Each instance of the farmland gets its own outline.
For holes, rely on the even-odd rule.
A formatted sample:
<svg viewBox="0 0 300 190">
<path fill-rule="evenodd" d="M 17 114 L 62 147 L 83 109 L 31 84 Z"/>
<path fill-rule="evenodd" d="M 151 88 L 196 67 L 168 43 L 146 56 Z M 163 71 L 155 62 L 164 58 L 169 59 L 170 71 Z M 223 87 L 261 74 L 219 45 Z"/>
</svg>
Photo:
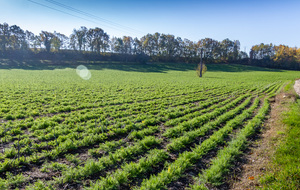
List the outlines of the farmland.
<svg viewBox="0 0 300 190">
<path fill-rule="evenodd" d="M 198 78 L 192 64 L 175 64 L 171 64 L 128 65 L 114 64 L 86 65 L 92 74 L 90 80 L 84 80 L 76 74 L 76 65 L 65 67 L 48 66 L 26 67 L 22 69 L 10 68 L 0 69 L 0 136 L 1 140 L 0 151 L 0 188 L 42 189 L 202 189 L 224 184 L 231 167 L 242 153 L 253 135 L 260 129 L 268 115 L 272 98 L 286 84 L 300 76 L 298 71 L 275 70 L 237 65 L 208 65 L 208 71 L 203 78 Z"/>
</svg>

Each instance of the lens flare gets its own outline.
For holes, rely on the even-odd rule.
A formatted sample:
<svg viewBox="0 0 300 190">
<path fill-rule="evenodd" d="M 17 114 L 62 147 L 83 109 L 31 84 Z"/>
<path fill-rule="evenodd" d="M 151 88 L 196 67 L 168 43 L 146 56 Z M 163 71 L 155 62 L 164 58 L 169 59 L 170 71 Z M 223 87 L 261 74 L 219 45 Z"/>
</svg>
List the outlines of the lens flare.
<svg viewBox="0 0 300 190">
<path fill-rule="evenodd" d="M 76 71 L 77 75 L 79 75 L 82 79 L 87 80 L 89 80 L 91 77 L 91 73 L 86 66 L 82 65 L 78 65 L 80 66 L 77 66 Z"/>
</svg>

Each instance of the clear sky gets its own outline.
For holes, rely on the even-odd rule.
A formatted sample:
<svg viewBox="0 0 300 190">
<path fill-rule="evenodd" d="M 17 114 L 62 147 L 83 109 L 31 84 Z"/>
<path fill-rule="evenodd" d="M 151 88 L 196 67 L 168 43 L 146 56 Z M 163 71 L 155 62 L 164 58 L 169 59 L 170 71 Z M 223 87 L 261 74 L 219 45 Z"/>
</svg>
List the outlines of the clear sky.
<svg viewBox="0 0 300 190">
<path fill-rule="evenodd" d="M 152 34 L 156 32 L 174 35 L 194 41 L 207 37 L 212 38 L 219 41 L 228 38 L 232 40 L 240 40 L 241 44 L 241 50 L 246 49 L 248 53 L 252 45 L 263 43 L 272 43 L 276 45 L 283 44 L 293 47 L 300 47 L 300 0 L 150 0 L 54 0 L 0 0 L 0 24 L 5 22 L 11 25 L 16 24 L 25 30 L 29 30 L 36 34 L 40 33 L 41 30 L 52 32 L 56 31 L 69 36 L 74 28 L 78 28 L 83 25 L 89 28 L 100 27 L 110 35 L 120 37 L 126 35 L 139 38 L 148 33 Z M 57 2 L 62 4 L 57 6 Z"/>
</svg>

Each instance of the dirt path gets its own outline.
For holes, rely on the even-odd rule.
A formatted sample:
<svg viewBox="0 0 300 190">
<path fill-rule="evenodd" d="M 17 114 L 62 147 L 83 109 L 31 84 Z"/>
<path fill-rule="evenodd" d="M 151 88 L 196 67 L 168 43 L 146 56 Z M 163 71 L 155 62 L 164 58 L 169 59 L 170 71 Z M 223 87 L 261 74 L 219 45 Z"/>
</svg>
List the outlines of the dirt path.
<svg viewBox="0 0 300 190">
<path fill-rule="evenodd" d="M 297 94 L 300 96 L 300 79 L 298 80 L 296 80 L 294 86 L 294 88 Z"/>
<path fill-rule="evenodd" d="M 281 121 L 280 117 L 281 113 L 288 110 L 288 106 L 285 105 L 295 101 L 296 99 L 295 95 L 286 93 L 280 93 L 272 100 L 271 111 L 268 119 L 265 123 L 262 129 L 262 133 L 259 135 L 258 140 L 254 141 L 242 159 L 241 170 L 234 171 L 234 176 L 229 179 L 230 183 L 230 189 L 235 190 L 253 190 L 259 188 L 259 183 L 258 179 L 269 169 L 268 165 L 272 159 L 280 140 L 284 134 L 285 129 L 285 125 Z M 295 91 L 300 95 L 300 80 L 296 80 L 294 87 Z"/>
</svg>

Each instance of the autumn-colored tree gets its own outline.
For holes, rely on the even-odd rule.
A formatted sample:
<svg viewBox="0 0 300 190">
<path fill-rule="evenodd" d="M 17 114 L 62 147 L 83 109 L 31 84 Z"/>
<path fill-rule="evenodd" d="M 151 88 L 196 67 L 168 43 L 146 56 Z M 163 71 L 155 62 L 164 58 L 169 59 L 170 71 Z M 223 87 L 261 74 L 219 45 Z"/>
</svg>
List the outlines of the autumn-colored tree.
<svg viewBox="0 0 300 190">
<path fill-rule="evenodd" d="M 281 67 L 283 67 L 288 64 L 290 68 L 294 66 L 292 65 L 295 64 L 297 60 L 297 49 L 295 48 L 291 48 L 287 46 L 284 45 L 274 46 L 275 51 L 275 55 L 273 57 L 274 62 L 275 62 Z"/>
</svg>

